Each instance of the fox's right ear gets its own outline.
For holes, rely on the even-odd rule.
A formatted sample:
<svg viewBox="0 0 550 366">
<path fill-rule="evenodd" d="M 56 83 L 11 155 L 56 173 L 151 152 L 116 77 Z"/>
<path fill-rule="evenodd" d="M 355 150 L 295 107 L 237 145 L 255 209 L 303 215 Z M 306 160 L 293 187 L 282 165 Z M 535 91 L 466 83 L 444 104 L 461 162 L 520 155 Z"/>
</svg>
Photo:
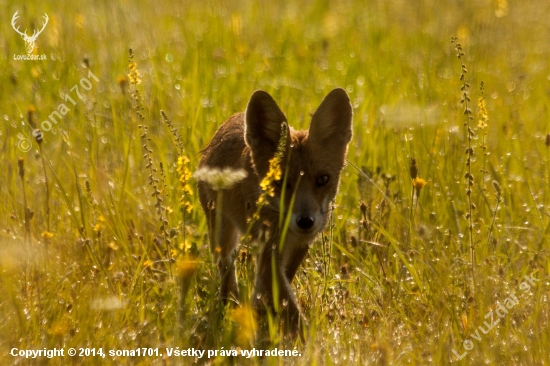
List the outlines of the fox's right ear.
<svg viewBox="0 0 550 366">
<path fill-rule="evenodd" d="M 344 89 L 338 88 L 331 91 L 325 98 L 313 116 L 309 130 L 309 139 L 326 148 L 332 147 L 344 153 L 352 137 L 352 118 L 353 112 L 349 97 Z"/>
<path fill-rule="evenodd" d="M 254 161 L 263 156 L 268 160 L 273 156 L 277 148 L 281 134 L 281 124 L 287 121 L 285 116 L 271 96 L 267 92 L 260 90 L 256 90 L 252 95 L 245 111 L 245 141 L 251 150 Z"/>
</svg>

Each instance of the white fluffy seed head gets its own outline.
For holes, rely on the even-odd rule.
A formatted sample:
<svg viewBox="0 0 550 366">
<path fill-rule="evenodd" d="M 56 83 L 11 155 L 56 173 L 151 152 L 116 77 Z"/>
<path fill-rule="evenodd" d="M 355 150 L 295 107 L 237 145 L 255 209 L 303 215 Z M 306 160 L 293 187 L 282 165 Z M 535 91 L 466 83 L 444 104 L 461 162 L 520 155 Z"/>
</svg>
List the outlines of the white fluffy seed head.
<svg viewBox="0 0 550 366">
<path fill-rule="evenodd" d="M 245 170 L 241 169 L 224 168 L 222 169 L 215 167 L 202 167 L 196 171 L 193 175 L 195 179 L 203 181 L 209 184 L 214 190 L 227 189 L 246 178 L 248 174 Z"/>
</svg>

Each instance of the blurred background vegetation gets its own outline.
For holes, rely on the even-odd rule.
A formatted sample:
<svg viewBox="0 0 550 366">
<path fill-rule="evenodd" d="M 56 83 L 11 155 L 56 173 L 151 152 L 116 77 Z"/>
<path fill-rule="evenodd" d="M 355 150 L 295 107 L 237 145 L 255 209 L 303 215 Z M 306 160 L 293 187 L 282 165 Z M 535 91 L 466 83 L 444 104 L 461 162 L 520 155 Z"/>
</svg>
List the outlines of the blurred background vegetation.
<svg viewBox="0 0 550 366">
<path fill-rule="evenodd" d="M 354 134 L 330 226 L 313 246 L 294 284 L 310 326 L 305 343 L 282 339 L 274 325 L 270 329 L 271 346 L 300 349 L 301 357 L 274 359 L 214 359 L 211 364 L 400 364 L 453 363 L 465 350 L 462 344 L 485 321 L 484 316 L 517 289 L 523 276 L 533 274 L 541 280 L 492 331 L 480 338 L 461 362 L 480 364 L 547 364 L 549 360 L 548 249 L 550 186 L 549 93 L 550 3 L 546 1 L 335 1 L 166 1 L 26 2 L 0 0 L 3 17 L 0 41 L 0 287 L 0 347 L 6 364 L 23 362 L 6 354 L 12 348 L 101 347 L 105 350 L 142 347 L 253 348 L 257 341 L 246 294 L 251 293 L 255 248 L 241 248 L 237 263 L 243 304 L 223 310 L 217 300 L 217 272 L 209 252 L 204 218 L 196 197 L 196 182 L 189 176 L 196 168 L 201 151 L 223 120 L 244 109 L 253 90 L 263 89 L 271 93 L 295 128 L 307 128 L 311 114 L 331 88 L 344 87 L 354 106 Z M 461 44 L 472 120 L 472 238 L 476 259 L 471 262 L 467 188 L 467 145 L 460 64 L 451 36 Z M 37 39 L 34 54 L 48 56 L 45 61 L 14 61 L 14 55 L 26 54 L 24 42 L 9 24 L 17 10 L 20 29 L 38 29 L 46 12 L 50 21 Z M 187 364 L 206 360 L 168 358 L 164 357 L 126 358 L 74 358 L 74 364 Z M 32 134 L 62 103 L 69 109 L 38 144 Z M 415 158 L 419 176 L 427 182 L 416 199 L 410 175 L 411 158 Z M 19 148 L 25 138 L 33 145 L 26 153 Z M 81 87 L 83 77 L 91 81 L 91 90 Z M 53 359 L 53 364 L 66 364 L 67 359 Z M 163 109 L 171 125 L 160 116 Z"/>
</svg>

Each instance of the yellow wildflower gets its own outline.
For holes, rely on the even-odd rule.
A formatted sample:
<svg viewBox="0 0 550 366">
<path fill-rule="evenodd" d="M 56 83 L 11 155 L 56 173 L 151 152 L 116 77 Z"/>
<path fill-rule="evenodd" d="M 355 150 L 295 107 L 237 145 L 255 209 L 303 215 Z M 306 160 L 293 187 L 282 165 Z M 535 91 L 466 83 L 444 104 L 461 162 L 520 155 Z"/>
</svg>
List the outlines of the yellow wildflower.
<svg viewBox="0 0 550 366">
<path fill-rule="evenodd" d="M 412 182 L 416 192 L 416 197 L 419 198 L 422 188 L 427 184 L 426 180 L 425 180 L 422 178 L 416 177 Z"/>
<path fill-rule="evenodd" d="M 495 15 L 498 19 L 507 15 L 509 11 L 508 3 L 507 0 L 497 0 L 497 6 L 495 11 Z"/>
<path fill-rule="evenodd" d="M 194 249 L 193 247 L 194 243 L 187 239 L 183 242 L 179 243 L 173 248 L 172 247 L 171 253 L 173 257 L 177 257 L 179 254 L 184 253 L 189 254 L 190 252 L 191 254 Z"/>
<path fill-rule="evenodd" d="M 190 279 L 193 275 L 197 269 L 199 265 L 199 261 L 195 260 L 191 257 L 190 256 L 186 256 L 177 262 L 176 269 L 177 276 L 183 279 Z"/>
<path fill-rule="evenodd" d="M 78 28 L 82 30 L 84 26 L 84 18 L 82 14 L 77 14 L 75 21 L 76 24 Z"/>
<path fill-rule="evenodd" d="M 103 230 L 105 227 L 106 220 L 105 219 L 103 215 L 100 215 L 100 216 L 97 221 L 93 229 L 95 232 L 99 232 Z"/>
<path fill-rule="evenodd" d="M 236 339 L 236 343 L 243 347 L 247 347 L 251 345 L 254 340 L 257 326 L 254 311 L 249 305 L 244 305 L 241 307 L 235 307 L 231 312 L 230 317 L 233 322 L 235 322 L 238 329 Z"/>
<path fill-rule="evenodd" d="M 50 232 L 44 231 L 41 235 L 43 239 L 47 240 L 52 238 L 54 235 L 54 234 Z"/>
<path fill-rule="evenodd" d="M 60 321 L 55 321 L 51 326 L 49 331 L 48 332 L 50 335 L 56 338 L 62 337 L 66 335 L 68 330 L 68 328 L 66 320 L 58 320 Z"/>
</svg>

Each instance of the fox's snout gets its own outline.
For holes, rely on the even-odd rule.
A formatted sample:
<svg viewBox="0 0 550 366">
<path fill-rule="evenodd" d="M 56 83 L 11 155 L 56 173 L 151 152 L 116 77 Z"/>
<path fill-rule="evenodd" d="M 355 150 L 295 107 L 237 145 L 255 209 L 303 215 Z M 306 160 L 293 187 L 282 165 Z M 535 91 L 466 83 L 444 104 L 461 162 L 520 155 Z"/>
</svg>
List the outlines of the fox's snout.
<svg viewBox="0 0 550 366">
<path fill-rule="evenodd" d="M 289 229 L 296 234 L 300 236 L 303 235 L 307 236 L 314 235 L 321 231 L 325 225 L 327 208 L 325 207 L 326 195 L 324 201 L 318 202 L 316 197 L 310 192 L 301 192 L 300 197 L 296 199 L 297 203 L 292 209 L 293 210 L 289 224 Z"/>
</svg>

